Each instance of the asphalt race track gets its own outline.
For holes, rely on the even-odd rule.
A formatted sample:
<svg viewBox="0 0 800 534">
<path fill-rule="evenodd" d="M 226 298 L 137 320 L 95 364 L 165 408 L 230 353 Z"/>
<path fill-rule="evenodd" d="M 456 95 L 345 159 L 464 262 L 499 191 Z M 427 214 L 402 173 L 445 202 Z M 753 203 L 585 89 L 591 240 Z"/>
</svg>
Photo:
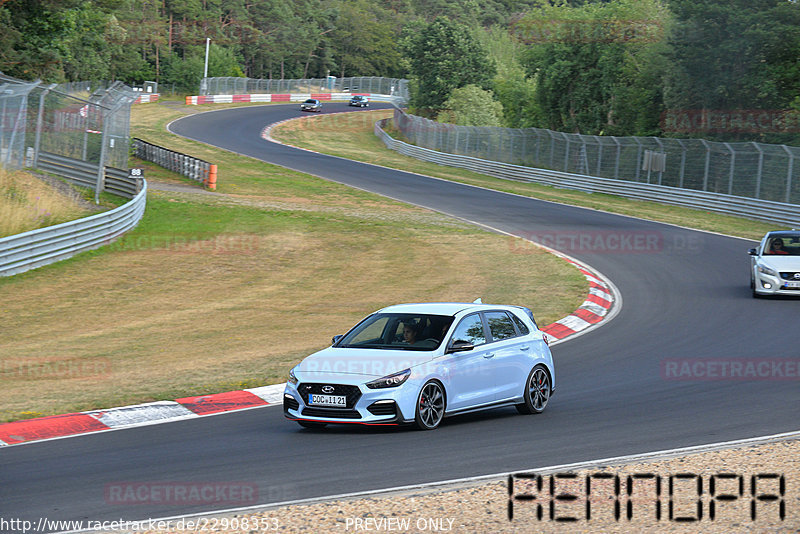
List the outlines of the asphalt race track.
<svg viewBox="0 0 800 534">
<path fill-rule="evenodd" d="M 799 430 L 800 382 L 776 377 L 757 380 L 676 380 L 669 372 L 677 362 L 710 359 L 757 362 L 800 357 L 796 328 L 800 325 L 800 300 L 751 298 L 748 282 L 748 241 L 499 193 L 298 150 L 263 140 L 259 134 L 267 124 L 301 115 L 295 104 L 283 106 L 246 107 L 189 116 L 171 125 L 175 133 L 243 154 L 480 223 L 512 234 L 560 236 L 553 246 L 599 270 L 617 286 L 623 298 L 623 310 L 607 325 L 554 347 L 558 387 L 544 415 L 520 416 L 512 408 L 448 419 L 434 432 L 356 427 L 330 427 L 322 431 L 305 430 L 285 420 L 279 407 L 267 407 L 196 419 L 10 447 L 0 450 L 0 517 L 109 520 L 163 517 L 210 510 L 211 505 L 121 505 L 108 498 L 109 485 L 124 483 L 190 482 L 249 483 L 258 487 L 256 503 L 269 503 L 506 472 Z M 647 244 L 624 252 L 601 249 L 617 242 L 634 243 Z M 325 103 L 324 112 L 353 110 L 345 104 Z M 577 235 L 589 240 L 589 247 L 569 246 Z M 226 501 L 219 509 L 237 505 Z"/>
</svg>

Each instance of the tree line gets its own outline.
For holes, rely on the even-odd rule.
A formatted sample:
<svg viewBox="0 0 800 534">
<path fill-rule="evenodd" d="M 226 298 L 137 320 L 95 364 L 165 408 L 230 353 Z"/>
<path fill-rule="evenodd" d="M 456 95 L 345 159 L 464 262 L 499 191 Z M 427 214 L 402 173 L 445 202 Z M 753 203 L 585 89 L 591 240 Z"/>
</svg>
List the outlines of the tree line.
<svg viewBox="0 0 800 534">
<path fill-rule="evenodd" d="M 189 92 L 196 91 L 202 76 L 206 37 L 211 39 L 208 76 L 244 76 L 254 78 L 294 78 L 364 76 L 409 77 L 415 113 L 457 124 L 544 128 L 585 134 L 696 137 L 738 141 L 749 140 L 795 144 L 800 137 L 800 5 L 792 0 L 215 0 L 0 0 L 0 72 L 23 79 L 49 82 L 119 79 L 133 86 L 150 79 Z"/>
</svg>

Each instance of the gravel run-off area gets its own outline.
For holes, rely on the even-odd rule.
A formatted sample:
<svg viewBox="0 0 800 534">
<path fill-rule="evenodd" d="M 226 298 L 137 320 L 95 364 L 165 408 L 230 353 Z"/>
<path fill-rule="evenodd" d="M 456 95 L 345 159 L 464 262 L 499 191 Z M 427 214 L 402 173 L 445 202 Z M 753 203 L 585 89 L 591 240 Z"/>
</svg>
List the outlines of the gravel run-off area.
<svg viewBox="0 0 800 534">
<path fill-rule="evenodd" d="M 635 463 L 615 463 L 571 471 L 542 472 L 538 479 L 513 476 L 513 490 L 509 492 L 509 477 L 433 488 L 418 488 L 392 493 L 275 507 L 190 518 L 174 528 L 149 532 L 228 532 L 346 533 L 352 532 L 552 533 L 594 532 L 611 533 L 800 533 L 800 435 L 794 434 L 793 439 L 672 457 L 668 456 Z M 591 495 L 587 499 L 587 476 Z"/>
</svg>

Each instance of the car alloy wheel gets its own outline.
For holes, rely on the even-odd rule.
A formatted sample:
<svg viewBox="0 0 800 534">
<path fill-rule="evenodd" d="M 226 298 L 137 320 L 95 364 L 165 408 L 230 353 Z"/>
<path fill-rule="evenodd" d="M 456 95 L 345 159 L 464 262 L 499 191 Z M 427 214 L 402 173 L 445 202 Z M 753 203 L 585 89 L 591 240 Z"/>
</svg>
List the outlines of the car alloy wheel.
<svg viewBox="0 0 800 534">
<path fill-rule="evenodd" d="M 533 369 L 529 375 L 524 394 L 524 403 L 516 405 L 517 410 L 523 414 L 541 413 L 545 408 L 549 400 L 551 393 L 550 377 L 543 366 L 537 365 Z"/>
<path fill-rule="evenodd" d="M 429 381 L 423 387 L 418 397 L 415 419 L 417 427 L 422 430 L 431 430 L 436 428 L 443 418 L 445 409 L 445 399 L 443 387 L 437 381 Z"/>
</svg>

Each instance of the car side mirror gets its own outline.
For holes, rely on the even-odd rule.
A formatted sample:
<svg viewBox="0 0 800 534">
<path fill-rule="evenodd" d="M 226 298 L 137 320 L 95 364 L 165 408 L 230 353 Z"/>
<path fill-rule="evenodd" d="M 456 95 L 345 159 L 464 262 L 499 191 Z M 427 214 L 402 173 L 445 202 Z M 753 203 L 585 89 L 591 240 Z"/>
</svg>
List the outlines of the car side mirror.
<svg viewBox="0 0 800 534">
<path fill-rule="evenodd" d="M 748 254 L 752 256 L 758 255 L 757 254 L 757 250 L 756 248 L 752 248 L 748 250 Z"/>
<path fill-rule="evenodd" d="M 344 336 L 342 335 L 334 335 L 332 339 L 332 345 L 336 345 L 341 338 Z"/>
<path fill-rule="evenodd" d="M 474 349 L 474 345 L 471 342 L 460 340 L 455 341 L 447 348 L 446 353 L 447 354 L 459 352 L 469 351 Z"/>
</svg>

